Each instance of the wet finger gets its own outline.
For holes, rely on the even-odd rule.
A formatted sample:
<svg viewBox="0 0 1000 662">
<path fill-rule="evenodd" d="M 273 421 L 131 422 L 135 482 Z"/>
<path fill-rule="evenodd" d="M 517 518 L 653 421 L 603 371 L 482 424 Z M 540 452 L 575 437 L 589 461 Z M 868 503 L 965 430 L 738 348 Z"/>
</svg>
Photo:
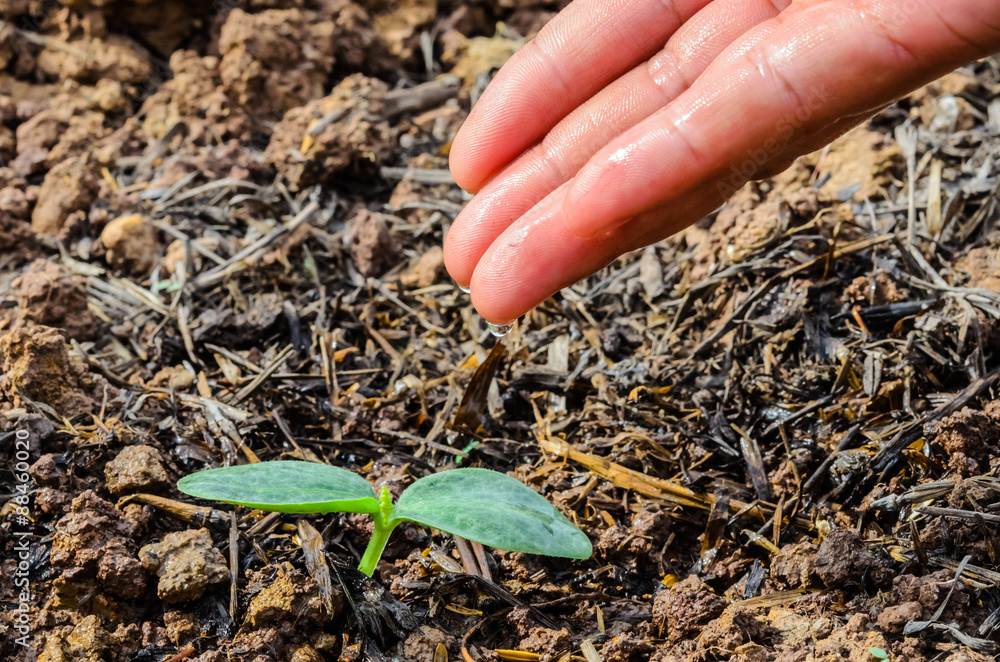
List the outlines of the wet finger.
<svg viewBox="0 0 1000 662">
<path fill-rule="evenodd" d="M 682 197 L 705 181 L 717 180 L 722 188 L 734 190 L 750 178 L 736 168 L 740 164 L 782 154 L 802 136 L 821 131 L 846 116 L 862 114 L 1000 46 L 1000 6 L 988 0 L 964 0 L 949 7 L 949 23 L 930 2 L 886 0 L 877 3 L 825 2 L 780 15 L 755 29 L 734 46 L 676 101 L 618 137 L 591 159 L 576 178 L 566 197 L 565 220 L 579 236 L 594 236 L 638 214 Z"/>
<path fill-rule="evenodd" d="M 598 238 L 584 239 L 568 231 L 566 224 L 561 217 L 565 187 L 559 189 L 509 228 L 489 247 L 476 268 L 471 283 L 471 299 L 483 318 L 494 323 L 507 323 L 519 317 L 560 290 L 596 272 L 624 253 L 655 242 L 693 223 L 718 206 L 722 202 L 712 186 L 706 185 L 678 205 L 647 212 Z"/>
<path fill-rule="evenodd" d="M 504 166 L 539 140 L 562 118 L 608 84 L 661 48 L 671 34 L 710 0 L 576 0 L 541 30 L 537 37 L 515 54 L 501 70 L 479 100 L 454 141 L 451 151 L 451 169 L 456 181 L 466 190 L 477 191 Z"/>
</svg>

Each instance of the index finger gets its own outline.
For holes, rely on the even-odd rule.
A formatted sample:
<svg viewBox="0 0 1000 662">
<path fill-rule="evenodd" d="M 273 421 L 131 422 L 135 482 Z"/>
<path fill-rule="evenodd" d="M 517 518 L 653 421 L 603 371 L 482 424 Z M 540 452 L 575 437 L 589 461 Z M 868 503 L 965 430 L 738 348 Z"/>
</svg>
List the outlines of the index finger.
<svg viewBox="0 0 1000 662">
<path fill-rule="evenodd" d="M 567 114 L 621 75 L 660 49 L 669 37 L 710 0 L 576 0 L 545 26 L 538 35 L 507 62 L 481 97 L 455 139 L 451 149 L 451 171 L 457 183 L 467 190 L 475 192 L 513 159 L 539 140 Z"/>
</svg>

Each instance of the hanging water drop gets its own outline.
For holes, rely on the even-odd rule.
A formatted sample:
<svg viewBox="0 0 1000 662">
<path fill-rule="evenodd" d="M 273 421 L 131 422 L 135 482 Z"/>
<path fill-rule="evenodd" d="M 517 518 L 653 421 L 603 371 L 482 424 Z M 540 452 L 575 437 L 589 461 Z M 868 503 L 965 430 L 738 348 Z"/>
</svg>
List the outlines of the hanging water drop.
<svg viewBox="0 0 1000 662">
<path fill-rule="evenodd" d="M 513 328 L 513 323 L 507 324 L 494 324 L 487 321 L 487 326 L 491 334 L 496 337 L 505 337 Z"/>
</svg>

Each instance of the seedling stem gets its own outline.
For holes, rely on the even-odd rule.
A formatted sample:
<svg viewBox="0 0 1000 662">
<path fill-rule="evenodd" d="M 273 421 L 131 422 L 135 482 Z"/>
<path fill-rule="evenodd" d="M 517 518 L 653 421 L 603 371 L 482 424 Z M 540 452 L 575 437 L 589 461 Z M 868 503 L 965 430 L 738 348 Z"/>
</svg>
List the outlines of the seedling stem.
<svg viewBox="0 0 1000 662">
<path fill-rule="evenodd" d="M 374 529 L 372 537 L 362 557 L 358 569 L 367 576 L 371 577 L 388 541 L 390 535 L 399 522 L 390 522 L 393 505 L 391 496 L 386 486 L 383 486 L 379 497 L 379 512 L 373 515 Z"/>
</svg>

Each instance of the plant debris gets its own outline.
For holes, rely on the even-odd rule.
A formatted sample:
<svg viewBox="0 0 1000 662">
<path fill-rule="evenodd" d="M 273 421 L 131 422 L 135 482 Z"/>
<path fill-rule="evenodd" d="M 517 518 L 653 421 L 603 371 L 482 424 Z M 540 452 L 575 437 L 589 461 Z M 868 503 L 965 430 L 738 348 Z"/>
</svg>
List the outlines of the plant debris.
<svg viewBox="0 0 1000 662">
<path fill-rule="evenodd" d="M 450 142 L 494 71 L 565 3 L 537 1 L 310 0 L 306 2 L 0 2 L 0 453 L 11 470 L 0 475 L 0 561 L 7 579 L 0 586 L 0 657 L 15 662 L 82 660 L 89 662 L 299 662 L 381 660 L 680 662 L 858 659 L 978 661 L 996 656 L 1000 621 L 1000 398 L 1000 292 L 999 65 L 995 57 L 968 66 L 914 93 L 776 177 L 745 186 L 721 209 L 669 240 L 627 256 L 542 304 L 498 342 L 442 268 L 442 235 L 467 200 L 446 171 Z M 595 556 L 575 561 L 491 550 L 415 524 L 401 524 L 371 580 L 354 571 L 371 525 L 358 514 L 282 515 L 199 502 L 176 491 L 176 480 L 201 469 L 281 459 L 322 462 L 348 469 L 396 496 L 416 479 L 456 466 L 489 468 L 513 475 L 553 503 L 592 539 Z"/>
</svg>

